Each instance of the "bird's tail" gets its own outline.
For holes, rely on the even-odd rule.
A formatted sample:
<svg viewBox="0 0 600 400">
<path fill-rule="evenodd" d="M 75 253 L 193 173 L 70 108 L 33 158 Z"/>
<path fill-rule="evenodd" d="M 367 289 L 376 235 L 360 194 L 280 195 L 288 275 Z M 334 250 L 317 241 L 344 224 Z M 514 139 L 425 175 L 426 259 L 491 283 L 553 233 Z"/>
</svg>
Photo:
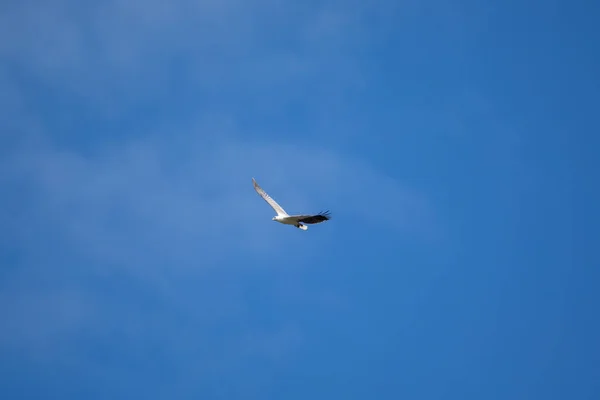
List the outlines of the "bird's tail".
<svg viewBox="0 0 600 400">
<path fill-rule="evenodd" d="M 300 224 L 297 225 L 298 228 L 304 230 L 305 232 L 308 228 L 308 226 Z"/>
</svg>

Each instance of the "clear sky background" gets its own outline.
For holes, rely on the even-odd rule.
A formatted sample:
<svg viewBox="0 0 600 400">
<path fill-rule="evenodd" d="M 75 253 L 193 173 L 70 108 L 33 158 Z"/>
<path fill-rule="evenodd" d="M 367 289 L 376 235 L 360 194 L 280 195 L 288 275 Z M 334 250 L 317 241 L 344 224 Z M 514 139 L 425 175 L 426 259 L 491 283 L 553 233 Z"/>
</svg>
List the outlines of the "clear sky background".
<svg viewBox="0 0 600 400">
<path fill-rule="evenodd" d="M 0 399 L 93 399 L 600 399 L 600 336 L 598 170 L 600 85 L 599 2 L 540 1 L 408 0 L 390 1 L 192 0 L 34 1 L 2 1 L 0 20 Z M 274 211 L 252 190 L 252 176 L 289 212 L 331 210 L 334 220 L 303 231 L 271 221 Z"/>
</svg>

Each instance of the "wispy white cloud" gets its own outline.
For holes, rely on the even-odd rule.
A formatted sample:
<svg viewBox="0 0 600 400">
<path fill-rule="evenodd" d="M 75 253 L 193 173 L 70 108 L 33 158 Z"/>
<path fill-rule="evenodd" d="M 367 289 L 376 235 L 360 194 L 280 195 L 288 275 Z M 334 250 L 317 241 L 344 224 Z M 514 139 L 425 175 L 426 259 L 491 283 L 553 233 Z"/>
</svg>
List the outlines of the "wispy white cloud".
<svg viewBox="0 0 600 400">
<path fill-rule="evenodd" d="M 57 149 L 53 144 L 15 147 L 12 155 L 2 163 L 4 182 L 11 182 L 28 197 L 28 202 L 16 201 L 4 208 L 18 242 L 40 233 L 34 230 L 53 227 L 55 235 L 77 244 L 77 249 L 95 259 L 104 259 L 108 262 L 128 263 L 135 254 L 142 254 L 145 259 L 157 261 L 165 258 L 185 264 L 200 243 L 242 247 L 249 242 L 248 252 L 261 242 L 275 244 L 284 240 L 268 221 L 273 211 L 251 190 L 250 177 L 255 176 L 271 194 L 289 209 L 301 212 L 327 207 L 335 209 L 340 216 L 342 226 L 352 223 L 390 223 L 404 231 L 418 231 L 421 225 L 429 222 L 431 209 L 423 196 L 374 170 L 362 161 L 345 157 L 330 150 L 283 143 L 255 142 L 229 138 L 207 140 L 205 134 L 188 134 L 188 140 L 171 142 L 169 134 L 132 140 L 106 147 L 89 156 L 84 156 L 73 151 Z"/>
</svg>

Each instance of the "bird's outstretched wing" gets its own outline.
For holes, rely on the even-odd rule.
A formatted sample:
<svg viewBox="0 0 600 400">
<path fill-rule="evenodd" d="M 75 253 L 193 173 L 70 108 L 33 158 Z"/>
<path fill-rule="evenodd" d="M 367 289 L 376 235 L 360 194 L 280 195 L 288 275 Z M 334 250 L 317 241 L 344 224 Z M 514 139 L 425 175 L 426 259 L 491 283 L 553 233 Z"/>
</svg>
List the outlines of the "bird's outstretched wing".
<svg viewBox="0 0 600 400">
<path fill-rule="evenodd" d="M 328 210 L 314 215 L 297 215 L 289 216 L 295 218 L 300 222 L 307 224 L 314 224 L 323 222 L 331 219 L 331 216 Z"/>
<path fill-rule="evenodd" d="M 288 215 L 282 207 L 263 190 L 258 184 L 255 180 L 256 179 L 252 178 L 254 188 L 259 195 L 276 211 L 278 215 L 283 216 L 288 216 Z"/>
</svg>

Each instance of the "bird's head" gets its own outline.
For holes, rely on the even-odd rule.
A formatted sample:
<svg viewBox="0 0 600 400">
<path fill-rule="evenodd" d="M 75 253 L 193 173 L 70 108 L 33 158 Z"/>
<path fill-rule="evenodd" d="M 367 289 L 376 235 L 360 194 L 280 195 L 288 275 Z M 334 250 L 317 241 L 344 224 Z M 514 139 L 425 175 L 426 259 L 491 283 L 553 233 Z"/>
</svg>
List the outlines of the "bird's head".
<svg viewBox="0 0 600 400">
<path fill-rule="evenodd" d="M 276 221 L 277 217 L 273 217 L 272 220 L 275 221 Z"/>
</svg>

